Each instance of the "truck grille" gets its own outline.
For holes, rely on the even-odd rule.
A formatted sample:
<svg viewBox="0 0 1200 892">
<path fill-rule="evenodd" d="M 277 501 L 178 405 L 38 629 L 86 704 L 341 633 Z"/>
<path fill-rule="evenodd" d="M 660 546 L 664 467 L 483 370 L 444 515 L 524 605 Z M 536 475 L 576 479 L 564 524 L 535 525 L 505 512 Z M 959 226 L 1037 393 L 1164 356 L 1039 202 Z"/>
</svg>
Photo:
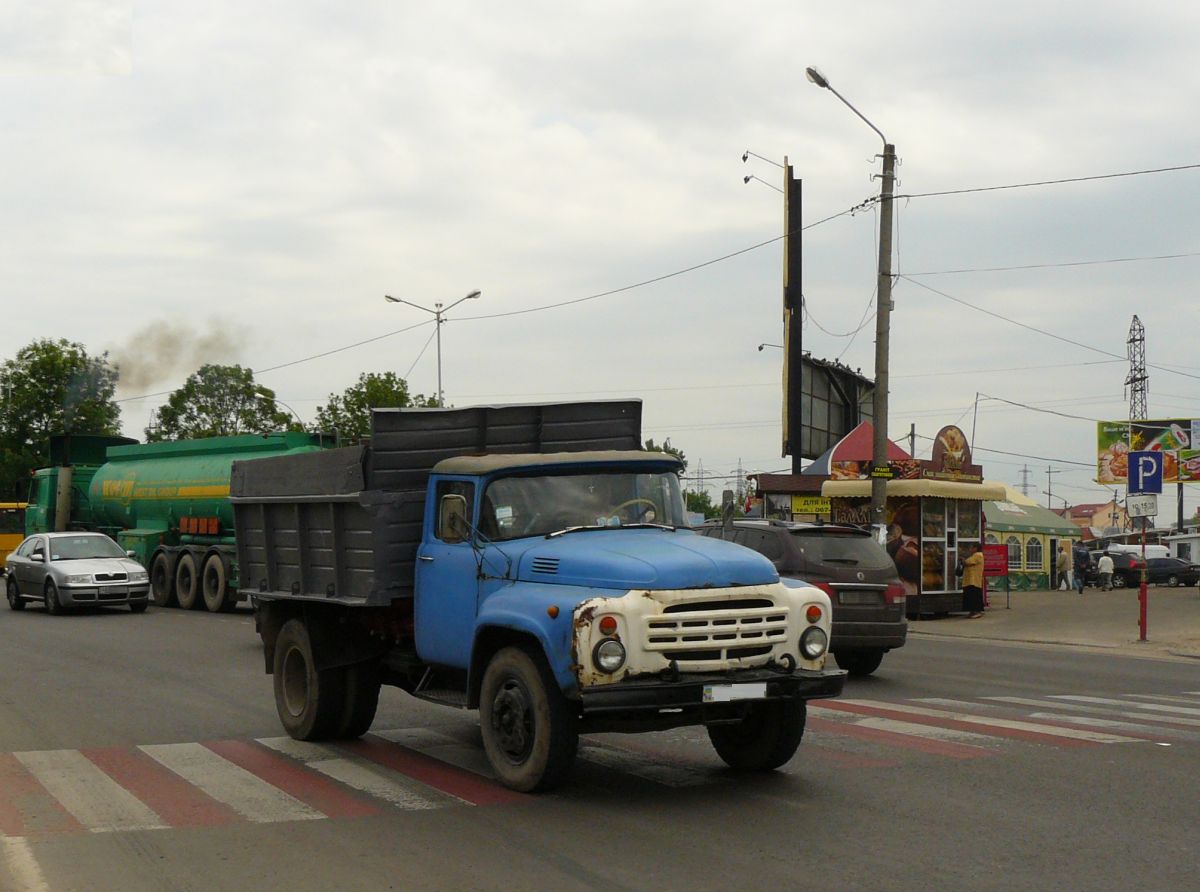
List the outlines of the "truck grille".
<svg viewBox="0 0 1200 892">
<path fill-rule="evenodd" d="M 729 660 L 737 661 L 769 654 L 775 646 L 787 641 L 789 609 L 774 604 L 768 599 L 755 598 L 736 601 L 718 601 L 670 605 L 660 615 L 647 617 L 645 649 L 673 660 L 706 663 L 716 663 Z"/>
</svg>

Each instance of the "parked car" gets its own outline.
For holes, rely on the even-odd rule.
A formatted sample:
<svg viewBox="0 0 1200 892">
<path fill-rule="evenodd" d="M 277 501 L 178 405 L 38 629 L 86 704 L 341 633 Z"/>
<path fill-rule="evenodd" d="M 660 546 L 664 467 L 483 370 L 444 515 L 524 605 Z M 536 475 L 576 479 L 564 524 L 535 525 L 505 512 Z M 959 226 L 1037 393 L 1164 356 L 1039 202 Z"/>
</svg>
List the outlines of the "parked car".
<svg viewBox="0 0 1200 892">
<path fill-rule="evenodd" d="M 28 599 L 43 602 L 48 613 L 57 614 L 74 607 L 128 605 L 132 612 L 139 613 L 147 609 L 149 594 L 149 578 L 146 570 L 126 554 L 114 540 L 101 533 L 75 532 L 51 532 L 28 536 L 7 559 L 7 599 L 12 610 L 23 610 Z"/>
<path fill-rule="evenodd" d="M 1126 552 L 1114 552 L 1110 551 L 1106 553 L 1113 559 L 1112 588 L 1120 588 L 1139 585 L 1142 562 L 1137 554 Z M 1090 552 L 1091 562 L 1085 573 L 1085 586 L 1100 587 L 1099 572 L 1097 567 L 1099 559 L 1106 552 L 1101 549 Z"/>
<path fill-rule="evenodd" d="M 1192 586 L 1200 584 L 1200 566 L 1175 557 L 1147 558 L 1148 582 L 1173 586 L 1183 585 Z"/>
<path fill-rule="evenodd" d="M 772 561 L 781 576 L 802 580 L 826 591 L 832 603 L 831 651 L 840 667 L 857 676 L 869 675 L 878 668 L 886 651 L 902 646 L 906 639 L 905 593 L 893 560 L 868 531 L 852 525 L 806 523 L 745 519 L 732 521 L 728 532 L 720 521 L 708 521 L 696 530 L 706 536 L 729 539 L 763 554 Z"/>
</svg>

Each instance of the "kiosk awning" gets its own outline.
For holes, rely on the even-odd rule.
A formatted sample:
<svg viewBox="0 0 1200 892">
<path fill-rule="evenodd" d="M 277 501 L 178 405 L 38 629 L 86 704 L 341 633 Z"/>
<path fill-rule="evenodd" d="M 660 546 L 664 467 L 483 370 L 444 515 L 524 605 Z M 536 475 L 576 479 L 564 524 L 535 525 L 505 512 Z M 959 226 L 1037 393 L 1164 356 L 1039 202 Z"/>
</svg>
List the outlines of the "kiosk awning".
<svg viewBox="0 0 1200 892">
<path fill-rule="evenodd" d="M 909 496 L 983 500 L 998 500 L 1004 497 L 1005 489 L 1002 483 L 969 483 L 923 478 L 919 479 L 896 479 L 888 481 L 886 491 L 888 497 L 900 497 Z M 828 480 L 822 484 L 821 495 L 828 498 L 870 498 L 872 481 L 868 479 L 854 480 Z"/>
</svg>

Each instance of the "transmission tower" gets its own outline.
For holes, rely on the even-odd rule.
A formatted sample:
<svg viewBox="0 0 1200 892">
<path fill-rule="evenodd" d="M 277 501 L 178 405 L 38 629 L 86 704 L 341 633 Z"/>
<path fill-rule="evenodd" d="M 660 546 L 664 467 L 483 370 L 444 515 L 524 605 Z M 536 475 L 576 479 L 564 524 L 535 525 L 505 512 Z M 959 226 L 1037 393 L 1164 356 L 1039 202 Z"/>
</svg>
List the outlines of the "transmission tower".
<svg viewBox="0 0 1200 892">
<path fill-rule="evenodd" d="M 1026 496 L 1030 496 L 1030 491 L 1034 488 L 1029 479 L 1030 470 L 1029 470 L 1028 466 L 1024 466 L 1021 471 L 1021 482 L 1017 488 Z"/>
<path fill-rule="evenodd" d="M 1137 315 L 1133 315 L 1127 342 L 1127 353 L 1130 365 L 1125 384 L 1128 389 L 1129 417 L 1130 421 L 1143 420 L 1147 418 L 1148 375 L 1146 369 L 1144 328 Z"/>
</svg>

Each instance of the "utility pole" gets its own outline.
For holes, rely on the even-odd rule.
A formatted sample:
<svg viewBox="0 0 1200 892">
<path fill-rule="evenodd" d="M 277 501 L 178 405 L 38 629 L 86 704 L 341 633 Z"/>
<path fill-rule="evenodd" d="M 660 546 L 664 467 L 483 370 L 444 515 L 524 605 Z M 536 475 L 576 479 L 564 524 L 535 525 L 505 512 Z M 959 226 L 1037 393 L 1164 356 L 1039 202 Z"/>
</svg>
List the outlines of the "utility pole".
<svg viewBox="0 0 1200 892">
<path fill-rule="evenodd" d="M 1050 500 L 1052 496 L 1052 480 L 1051 475 L 1055 473 L 1061 473 L 1061 469 L 1057 470 L 1054 470 L 1047 466 L 1046 474 L 1047 472 L 1047 489 L 1046 493 L 1048 497 L 1047 504 L 1047 508 L 1051 508 L 1051 504 Z"/>
<path fill-rule="evenodd" d="M 891 265 L 892 241 L 892 217 L 896 154 L 894 145 L 889 143 L 882 132 L 830 85 L 828 79 L 817 69 L 810 67 L 806 69 L 807 79 L 819 87 L 829 90 L 875 132 L 883 142 L 878 270 L 875 367 L 875 387 L 873 395 L 873 437 L 871 485 L 871 521 L 877 538 L 883 545 L 886 535 L 886 503 L 887 481 L 890 476 L 887 433 L 888 421 L 889 349 L 892 280 Z"/>
<path fill-rule="evenodd" d="M 801 317 L 802 313 L 802 250 L 801 219 L 802 182 L 794 178 L 793 169 L 785 155 L 784 162 L 784 260 L 783 283 L 784 359 L 784 383 L 783 454 L 792 456 L 792 474 L 800 474 L 803 454 L 802 379 L 803 354 Z"/>
</svg>

